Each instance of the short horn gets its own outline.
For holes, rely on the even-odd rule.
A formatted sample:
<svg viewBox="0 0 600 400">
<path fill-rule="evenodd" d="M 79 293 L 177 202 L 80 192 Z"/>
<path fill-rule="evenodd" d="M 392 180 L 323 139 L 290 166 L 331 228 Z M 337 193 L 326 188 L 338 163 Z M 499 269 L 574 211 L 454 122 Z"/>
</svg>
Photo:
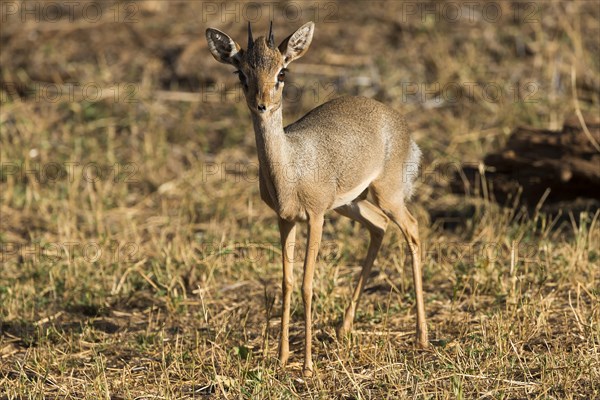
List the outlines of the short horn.
<svg viewBox="0 0 600 400">
<path fill-rule="evenodd" d="M 252 30 L 250 21 L 248 21 L 248 49 L 252 48 L 252 47 L 254 43 L 252 35 Z"/>
<path fill-rule="evenodd" d="M 274 37 L 272 29 L 273 27 L 273 23 L 271 20 L 270 25 L 270 27 L 268 37 L 268 45 L 270 48 L 274 48 L 275 44 L 274 41 Z"/>
</svg>

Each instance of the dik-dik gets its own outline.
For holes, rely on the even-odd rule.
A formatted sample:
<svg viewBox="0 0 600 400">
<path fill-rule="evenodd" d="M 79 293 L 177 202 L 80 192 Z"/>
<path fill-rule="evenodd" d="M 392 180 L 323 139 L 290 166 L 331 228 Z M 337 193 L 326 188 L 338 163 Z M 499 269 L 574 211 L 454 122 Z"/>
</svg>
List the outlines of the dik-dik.
<svg viewBox="0 0 600 400">
<path fill-rule="evenodd" d="M 254 128 L 259 164 L 259 180 L 261 199 L 277 213 L 283 257 L 283 305 L 279 354 L 280 362 L 285 365 L 289 357 L 289 326 L 291 297 L 293 285 L 293 266 L 296 222 L 308 222 L 308 240 L 304 264 L 302 287 L 305 316 L 305 333 L 304 376 L 311 376 L 313 372 L 311 345 L 311 306 L 314 270 L 326 211 L 333 210 L 364 225 L 370 231 L 370 243 L 355 290 L 338 331 L 338 337 L 351 331 L 357 305 L 390 220 L 400 228 L 411 249 L 414 286 L 416 294 L 417 328 L 417 344 L 424 348 L 428 344 L 421 274 L 421 250 L 417 222 L 406 207 L 414 188 L 415 168 L 419 166 L 421 151 L 411 137 L 405 120 L 398 112 L 383 104 L 365 97 L 341 97 L 322 104 L 291 125 L 284 128 L 282 118 L 282 95 L 288 65 L 305 54 L 313 38 L 314 23 L 309 21 L 276 46 L 271 25 L 268 35 L 254 39 L 248 22 L 248 44 L 245 50 L 225 33 L 213 28 L 207 29 L 206 35 L 210 51 L 217 61 L 234 66 L 241 83 Z"/>
</svg>

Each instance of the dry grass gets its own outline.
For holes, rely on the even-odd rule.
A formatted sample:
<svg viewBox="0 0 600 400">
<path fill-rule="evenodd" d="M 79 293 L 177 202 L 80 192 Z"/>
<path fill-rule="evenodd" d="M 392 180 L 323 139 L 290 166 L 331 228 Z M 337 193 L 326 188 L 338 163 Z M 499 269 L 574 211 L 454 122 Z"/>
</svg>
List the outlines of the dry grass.
<svg viewBox="0 0 600 400">
<path fill-rule="evenodd" d="M 0 399 L 306 398 L 377 399 L 388 398 L 513 398 L 592 399 L 600 396 L 600 213 L 564 210 L 561 218 L 513 206 L 502 208 L 489 201 L 450 195 L 444 163 L 478 161 L 486 151 L 502 144 L 514 126 L 558 127 L 575 112 L 571 83 L 571 68 L 576 70 L 578 105 L 584 114 L 598 114 L 600 14 L 594 2 L 534 2 L 515 21 L 513 5 L 498 1 L 504 16 L 497 22 L 485 21 L 477 11 L 473 19 L 447 20 L 440 9 L 424 19 L 402 7 L 424 3 L 287 3 L 302 7 L 306 21 L 318 13 L 315 41 L 306 57 L 292 67 L 285 117 L 290 121 L 331 96 L 356 92 L 376 97 L 406 113 L 425 156 L 425 168 L 412 209 L 419 217 L 424 248 L 426 306 L 433 347 L 428 352 L 414 349 L 413 295 L 406 250 L 397 230 L 389 233 L 358 311 L 354 336 L 346 343 L 336 341 L 333 329 L 349 299 L 353 282 L 366 248 L 366 231 L 333 213 L 326 222 L 322 255 L 315 278 L 314 316 L 316 376 L 309 380 L 299 379 L 303 330 L 301 296 L 294 294 L 291 332 L 292 364 L 287 370 L 278 370 L 275 358 L 279 331 L 281 270 L 276 218 L 258 196 L 254 140 L 245 105 L 230 94 L 223 99 L 213 89 L 235 88 L 235 77 L 209 57 L 202 34 L 208 25 L 222 28 L 243 41 L 245 27 L 223 14 L 210 15 L 200 2 L 129 2 L 136 14 L 130 21 L 125 4 L 103 6 L 104 16 L 96 23 L 82 17 L 51 22 L 12 14 L 14 2 L 2 2 L 1 202 L 0 337 Z M 275 19 L 277 40 L 302 21 L 285 19 L 279 11 Z M 503 89 L 497 102 L 489 99 L 479 88 L 492 84 Z M 81 88 L 102 87 L 102 99 L 90 101 Z M 266 15 L 254 24 L 257 30 L 267 27 Z M 57 87 L 67 91 L 54 99 Z"/>
</svg>

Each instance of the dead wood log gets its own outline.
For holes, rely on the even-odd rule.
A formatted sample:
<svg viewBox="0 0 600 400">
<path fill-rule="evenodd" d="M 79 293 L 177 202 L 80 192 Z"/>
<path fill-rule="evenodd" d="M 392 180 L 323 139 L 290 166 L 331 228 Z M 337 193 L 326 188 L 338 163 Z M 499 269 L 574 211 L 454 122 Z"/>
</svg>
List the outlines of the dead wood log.
<svg viewBox="0 0 600 400">
<path fill-rule="evenodd" d="M 487 155 L 483 160 L 484 169 L 466 165 L 456 174 L 451 186 L 454 193 L 477 193 L 486 195 L 502 204 L 508 204 L 520 192 L 520 201 L 530 206 L 535 206 L 543 196 L 546 203 L 559 202 L 584 198 L 600 200 L 600 152 L 597 147 L 600 140 L 600 119 L 585 121 L 590 135 L 585 132 L 578 120 L 574 119 L 566 123 L 561 131 L 555 131 L 520 127 L 512 133 L 503 149 Z M 484 171 L 485 179 L 482 179 L 481 171 Z"/>
</svg>

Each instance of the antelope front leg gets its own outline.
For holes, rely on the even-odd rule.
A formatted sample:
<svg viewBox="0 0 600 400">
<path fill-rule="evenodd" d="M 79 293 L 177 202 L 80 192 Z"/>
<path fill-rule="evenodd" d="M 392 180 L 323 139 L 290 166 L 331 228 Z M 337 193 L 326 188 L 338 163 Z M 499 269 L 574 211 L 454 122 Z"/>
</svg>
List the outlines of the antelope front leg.
<svg viewBox="0 0 600 400">
<path fill-rule="evenodd" d="M 291 298 L 293 287 L 293 269 L 295 241 L 296 226 L 295 222 L 286 220 L 279 218 L 279 226 L 282 251 L 283 276 L 282 283 L 282 307 L 281 330 L 279 353 L 279 359 L 282 366 L 285 366 L 289 357 L 289 332 L 290 310 Z"/>
<path fill-rule="evenodd" d="M 306 254 L 304 266 L 304 272 L 302 288 L 305 316 L 305 351 L 303 375 L 306 377 L 311 377 L 313 372 L 312 351 L 312 316 L 311 307 L 313 290 L 312 286 L 315 266 L 321 239 L 324 220 L 324 214 L 309 216 L 308 223 L 308 236 Z"/>
</svg>

